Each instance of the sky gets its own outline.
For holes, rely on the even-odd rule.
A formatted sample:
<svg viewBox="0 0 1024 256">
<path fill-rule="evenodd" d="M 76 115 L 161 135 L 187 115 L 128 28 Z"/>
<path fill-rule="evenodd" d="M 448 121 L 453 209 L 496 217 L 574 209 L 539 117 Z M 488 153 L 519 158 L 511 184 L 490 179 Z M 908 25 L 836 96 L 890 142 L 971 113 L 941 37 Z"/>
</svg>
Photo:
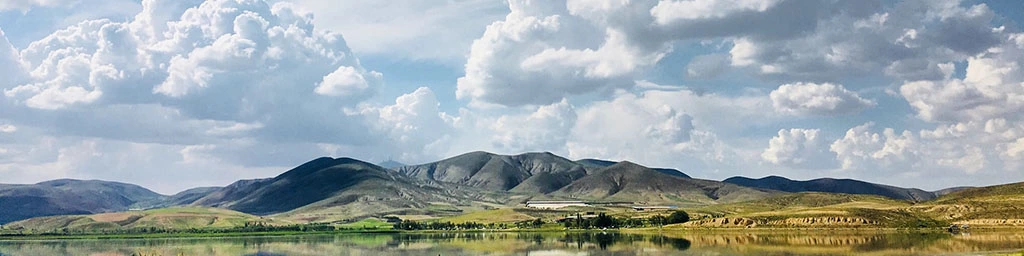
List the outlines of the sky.
<svg viewBox="0 0 1024 256">
<path fill-rule="evenodd" d="M 130 182 L 167 194 L 198 186 L 223 186 L 239 179 L 271 177 L 319 156 L 351 157 L 375 163 L 390 159 L 409 164 L 426 163 L 476 150 L 505 154 L 548 151 L 573 159 L 592 158 L 630 161 L 653 167 L 673 167 L 695 177 L 709 179 L 779 175 L 795 179 L 836 177 L 931 190 L 964 185 L 978 186 L 1024 181 L 1024 31 L 1024 1 L 741 0 L 729 2 L 702 0 L 415 0 L 403 1 L 290 0 L 2 0 L 0 12 L 0 183 L 30 183 L 59 178 L 94 179 Z"/>
</svg>

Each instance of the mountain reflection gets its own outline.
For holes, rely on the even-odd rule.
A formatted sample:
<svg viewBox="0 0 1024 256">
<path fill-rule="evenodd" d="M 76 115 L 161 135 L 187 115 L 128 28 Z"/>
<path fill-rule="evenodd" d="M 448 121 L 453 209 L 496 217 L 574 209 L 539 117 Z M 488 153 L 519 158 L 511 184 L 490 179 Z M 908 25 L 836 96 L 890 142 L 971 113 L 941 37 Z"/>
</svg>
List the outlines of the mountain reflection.
<svg viewBox="0 0 1024 256">
<path fill-rule="evenodd" d="M 481 255 L 668 255 L 691 254 L 758 255 L 921 255 L 1021 250 L 1024 246 L 1024 235 L 1013 233 L 979 233 L 959 235 L 940 233 L 852 233 L 813 231 L 798 233 L 768 233 L 760 231 L 749 233 L 671 232 L 648 234 L 609 232 L 461 233 L 373 234 L 352 234 L 300 236 L 219 238 L 37 241 L 0 241 L 0 255 L 261 255 Z"/>
</svg>

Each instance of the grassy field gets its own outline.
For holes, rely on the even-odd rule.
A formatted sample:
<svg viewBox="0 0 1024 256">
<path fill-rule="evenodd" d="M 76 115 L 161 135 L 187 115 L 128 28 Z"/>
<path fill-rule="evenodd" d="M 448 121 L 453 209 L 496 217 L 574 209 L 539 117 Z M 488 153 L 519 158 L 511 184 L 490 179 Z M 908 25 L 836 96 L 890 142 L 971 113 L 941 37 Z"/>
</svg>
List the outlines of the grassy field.
<svg viewBox="0 0 1024 256">
<path fill-rule="evenodd" d="M 3 227 L 7 230 L 16 230 L 29 233 L 52 232 L 75 232 L 94 233 L 133 229 L 205 229 L 228 228 L 243 226 L 247 223 L 262 223 L 266 225 L 281 225 L 292 224 L 290 222 L 256 216 L 225 209 L 193 207 L 175 207 L 140 211 L 134 211 L 85 215 L 76 215 L 41 217 L 10 223 Z"/>
</svg>

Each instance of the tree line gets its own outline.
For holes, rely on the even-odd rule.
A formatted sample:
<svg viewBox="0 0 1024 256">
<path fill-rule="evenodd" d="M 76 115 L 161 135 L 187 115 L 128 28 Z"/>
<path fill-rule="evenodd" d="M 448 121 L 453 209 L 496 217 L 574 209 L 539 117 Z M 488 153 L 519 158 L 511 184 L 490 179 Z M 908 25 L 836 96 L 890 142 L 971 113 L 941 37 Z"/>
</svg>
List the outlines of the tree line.
<svg viewBox="0 0 1024 256">
<path fill-rule="evenodd" d="M 660 227 L 666 225 L 688 222 L 690 219 L 689 215 L 683 211 L 675 211 L 668 216 L 658 215 L 651 216 L 647 218 L 631 218 L 627 217 L 621 218 L 617 218 L 600 212 L 596 217 L 590 218 L 586 218 L 578 214 L 573 218 L 567 218 L 562 222 L 565 228 L 574 229 L 595 229 L 618 228 L 656 227 Z"/>
</svg>

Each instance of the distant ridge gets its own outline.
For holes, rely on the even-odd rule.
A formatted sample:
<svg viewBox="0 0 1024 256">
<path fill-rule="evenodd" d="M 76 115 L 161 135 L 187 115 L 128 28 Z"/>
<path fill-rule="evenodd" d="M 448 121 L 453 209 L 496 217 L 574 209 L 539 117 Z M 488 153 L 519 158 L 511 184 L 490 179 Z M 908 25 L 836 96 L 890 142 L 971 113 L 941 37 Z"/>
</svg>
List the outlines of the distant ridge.
<svg viewBox="0 0 1024 256">
<path fill-rule="evenodd" d="M 693 179 L 667 174 L 627 161 L 622 161 L 597 171 L 570 184 L 553 193 L 555 195 L 576 198 L 639 202 L 677 204 L 683 202 L 689 202 L 712 203 L 720 201 L 725 202 L 732 202 L 757 199 L 768 197 L 772 192 L 748 188 L 716 181 Z"/>
<path fill-rule="evenodd" d="M 512 191 L 527 193 L 547 193 L 558 189 L 588 174 L 587 170 L 579 164 L 548 152 L 534 152 L 515 155 L 499 155 L 487 152 L 478 151 L 468 153 L 431 163 L 419 165 L 407 166 L 396 169 L 400 172 L 415 178 L 458 184 L 489 190 Z"/>
<path fill-rule="evenodd" d="M 854 194 L 877 195 L 896 199 L 916 201 L 924 201 L 936 198 L 936 194 L 922 190 L 913 188 L 902 188 L 893 186 L 877 184 L 851 179 L 841 179 L 823 178 L 805 181 L 797 181 L 778 176 L 769 176 L 758 179 L 753 179 L 745 177 L 734 177 L 726 179 L 723 182 L 749 187 L 775 190 L 789 192 L 820 192 Z"/>
<path fill-rule="evenodd" d="M 614 165 L 619 162 L 596 159 L 581 159 L 576 161 L 578 163 L 589 169 L 598 169 Z M 692 177 L 676 169 L 666 168 L 650 168 L 650 169 L 666 174 L 686 178 L 690 178 Z"/>
<path fill-rule="evenodd" d="M 128 210 L 132 208 L 145 208 L 162 206 L 166 196 L 157 193 L 137 185 L 116 182 L 93 180 L 58 179 L 34 184 L 18 185 L 0 184 L 0 224 L 20 220 L 41 216 L 102 213 Z"/>
</svg>

